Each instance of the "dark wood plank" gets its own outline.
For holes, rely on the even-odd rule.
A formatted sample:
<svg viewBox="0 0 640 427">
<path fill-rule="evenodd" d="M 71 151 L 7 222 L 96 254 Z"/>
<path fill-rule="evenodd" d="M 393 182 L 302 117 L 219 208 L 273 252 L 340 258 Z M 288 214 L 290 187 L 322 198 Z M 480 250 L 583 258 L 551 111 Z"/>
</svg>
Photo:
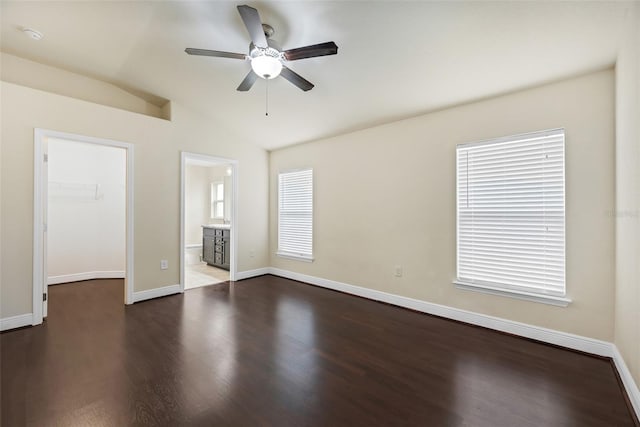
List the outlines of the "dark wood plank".
<svg viewBox="0 0 640 427">
<path fill-rule="evenodd" d="M 98 280 L 50 287 L 50 315 L 43 326 L 6 332 L 0 335 L 2 426 L 93 425 L 196 425 L 352 426 L 356 425 L 513 426 L 634 426 L 634 422 L 610 361 L 523 339 L 275 277 L 265 276 L 240 282 L 215 285 L 124 307 L 122 280 Z"/>
</svg>

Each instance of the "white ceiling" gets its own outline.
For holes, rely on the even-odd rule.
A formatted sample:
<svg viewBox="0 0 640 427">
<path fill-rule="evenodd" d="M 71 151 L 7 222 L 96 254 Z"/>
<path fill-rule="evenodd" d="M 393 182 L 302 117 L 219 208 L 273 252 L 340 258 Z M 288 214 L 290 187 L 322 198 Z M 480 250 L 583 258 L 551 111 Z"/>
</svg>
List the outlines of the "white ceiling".
<svg viewBox="0 0 640 427">
<path fill-rule="evenodd" d="M 317 85 L 306 94 L 282 78 L 269 82 L 269 117 L 265 117 L 265 80 L 258 80 L 250 92 L 242 93 L 235 90 L 251 67 L 248 61 L 185 55 L 184 48 L 188 47 L 247 53 L 249 38 L 236 9 L 237 2 L 218 1 L 50 2 L 1 1 L 1 49 L 6 52 L 101 79 L 174 101 L 190 109 L 205 114 L 242 138 L 269 149 L 339 134 L 563 78 L 614 64 L 620 33 L 629 2 L 515 2 L 323 1 L 250 2 L 259 12 L 263 21 L 277 29 L 273 38 L 285 49 L 334 40 L 339 47 L 338 55 L 289 62 L 289 67 Z M 19 27 L 32 27 L 44 33 L 44 39 L 36 43 L 20 32 Z"/>
</svg>

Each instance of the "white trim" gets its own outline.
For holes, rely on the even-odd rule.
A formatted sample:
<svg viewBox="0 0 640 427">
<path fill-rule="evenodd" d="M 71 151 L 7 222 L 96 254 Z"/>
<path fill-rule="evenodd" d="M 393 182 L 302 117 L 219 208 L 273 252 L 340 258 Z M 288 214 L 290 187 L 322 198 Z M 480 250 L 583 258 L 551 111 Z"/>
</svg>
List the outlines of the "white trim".
<svg viewBox="0 0 640 427">
<path fill-rule="evenodd" d="M 471 324 L 512 334 L 568 348 L 606 357 L 612 357 L 611 343 L 586 337 L 513 321 L 424 301 L 348 284 L 298 273 L 272 267 L 269 272 L 274 275 L 300 281 L 330 289 L 336 290 L 351 294 L 434 315 Z"/>
<path fill-rule="evenodd" d="M 179 279 L 180 291 L 183 292 L 186 290 L 185 281 L 185 248 L 186 240 L 184 235 L 185 221 L 185 178 L 186 172 L 185 157 L 185 153 L 181 152 L 180 169 L 180 251 L 179 258 L 180 266 Z"/>
<path fill-rule="evenodd" d="M 637 417 L 640 418 L 640 391 L 616 345 L 612 343 L 578 335 L 527 324 L 423 301 L 335 281 L 271 267 L 268 269 L 270 274 L 322 287 L 339 291 L 373 300 L 379 301 L 437 316 L 487 328 L 571 349 L 612 359 Z"/>
<path fill-rule="evenodd" d="M 209 165 L 230 165 L 232 170 L 231 179 L 232 184 L 231 217 L 231 242 L 230 281 L 236 280 L 237 270 L 238 248 L 238 199 L 239 178 L 238 174 L 239 164 L 238 160 L 182 151 L 181 156 L 180 185 L 180 285 L 180 292 L 185 292 L 185 250 L 187 247 L 185 240 L 185 177 L 187 161 L 192 161 L 200 166 Z"/>
<path fill-rule="evenodd" d="M 134 284 L 134 145 L 129 143 L 50 130 L 34 128 L 34 189 L 33 258 L 33 325 L 41 324 L 43 320 L 43 306 L 42 295 L 46 289 L 44 268 L 45 264 L 44 229 L 45 216 L 44 212 L 47 205 L 45 183 L 47 178 L 43 172 L 44 166 L 43 156 L 47 138 L 56 138 L 125 149 L 126 153 L 126 190 L 127 194 L 126 213 L 126 254 L 125 287 L 124 304 L 130 304 L 134 302 L 133 294 Z"/>
<path fill-rule="evenodd" d="M 33 313 L 25 313 L 27 314 L 18 315 L 0 319 L 0 331 L 3 331 L 16 328 L 27 326 L 31 326 L 33 323 Z"/>
<path fill-rule="evenodd" d="M 90 272 L 75 273 L 64 275 L 53 276 L 49 276 L 47 281 L 48 285 L 52 285 L 56 284 L 90 280 L 97 279 L 121 279 L 125 278 L 125 271 L 94 271 Z"/>
<path fill-rule="evenodd" d="M 34 191 L 33 195 L 34 201 L 33 228 L 33 272 L 32 279 L 33 283 L 32 292 L 32 324 L 35 325 L 41 324 L 43 320 L 43 305 L 42 296 L 44 292 L 44 265 L 45 259 L 44 236 L 44 223 L 43 200 L 45 196 L 42 192 L 47 190 L 43 184 L 43 175 L 44 162 L 43 158 L 45 141 L 45 131 L 38 129 L 34 129 Z"/>
<path fill-rule="evenodd" d="M 612 357 L 630 401 L 638 419 L 640 419 L 640 390 L 637 384 L 631 374 L 623 358 L 616 345 L 612 343 L 612 350 L 613 354 Z"/>
<path fill-rule="evenodd" d="M 314 257 L 313 256 L 309 256 L 278 251 L 276 254 L 279 257 L 294 260 L 312 263 L 314 261 Z"/>
<path fill-rule="evenodd" d="M 238 218 L 239 194 L 239 163 L 236 159 L 231 162 L 232 174 L 232 188 L 231 211 L 231 250 L 232 256 L 230 264 L 230 281 L 235 281 L 238 267 L 238 252 L 239 248 L 238 241 L 238 227 L 239 223 Z"/>
<path fill-rule="evenodd" d="M 134 146 L 131 144 L 127 144 L 127 196 L 126 213 L 127 217 L 126 222 L 126 236 L 127 240 L 126 245 L 125 294 L 125 304 L 134 304 L 134 217 L 134 187 Z"/>
<path fill-rule="evenodd" d="M 175 285 L 171 285 L 159 288 L 135 292 L 133 295 L 133 299 L 134 303 L 150 299 L 171 295 L 181 293 L 183 292 L 180 284 Z"/>
<path fill-rule="evenodd" d="M 640 391 L 616 345 L 611 343 L 565 332 L 545 328 L 463 310 L 366 288 L 271 267 L 265 267 L 246 271 L 238 272 L 236 279 L 241 280 L 262 275 L 269 274 L 351 294 L 434 315 L 496 330 L 596 355 L 612 358 L 636 414 L 640 419 Z M 172 285 L 133 293 L 133 301 L 138 302 L 154 298 L 175 294 L 182 292 L 181 285 Z M 27 326 L 34 324 L 32 312 L 26 314 L 0 319 L 0 331 Z"/>
<path fill-rule="evenodd" d="M 562 307 L 566 307 L 573 301 L 569 298 L 549 295 L 537 294 L 504 288 L 495 288 L 487 285 L 483 285 L 465 282 L 458 280 L 453 281 L 457 289 L 482 293 L 518 299 L 528 301 L 542 303 Z"/>
<path fill-rule="evenodd" d="M 252 270 L 243 271 L 236 274 L 235 280 L 237 281 L 268 274 L 272 273 L 271 272 L 271 268 L 269 267 L 263 267 L 265 268 L 260 268 Z"/>
<path fill-rule="evenodd" d="M 557 134 L 561 132 L 565 132 L 565 128 L 561 127 L 546 130 L 529 132 L 522 133 L 506 136 L 495 138 L 491 138 L 483 140 L 455 144 L 457 148 L 462 147 L 478 146 L 491 144 L 508 142 L 510 141 L 523 139 L 524 136 L 527 139 L 537 139 L 542 138 L 548 136 Z"/>
<path fill-rule="evenodd" d="M 185 249 L 200 249 L 202 248 L 202 244 L 189 244 L 184 246 Z"/>
</svg>

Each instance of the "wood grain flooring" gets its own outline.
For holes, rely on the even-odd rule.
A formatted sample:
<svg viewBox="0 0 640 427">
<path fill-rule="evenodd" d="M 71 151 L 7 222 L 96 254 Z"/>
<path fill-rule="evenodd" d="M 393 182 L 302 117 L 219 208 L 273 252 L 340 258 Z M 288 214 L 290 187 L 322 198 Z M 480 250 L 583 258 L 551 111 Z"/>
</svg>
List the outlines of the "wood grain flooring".
<svg viewBox="0 0 640 427">
<path fill-rule="evenodd" d="M 50 290 L 49 317 L 44 325 L 0 334 L 2 426 L 475 426 L 634 426 L 634 422 L 610 361 L 383 304 L 271 276 L 264 276 L 239 282 L 221 284 L 190 290 L 185 293 L 123 307 L 123 286 L 120 280 L 99 280 L 54 286 Z"/>
</svg>

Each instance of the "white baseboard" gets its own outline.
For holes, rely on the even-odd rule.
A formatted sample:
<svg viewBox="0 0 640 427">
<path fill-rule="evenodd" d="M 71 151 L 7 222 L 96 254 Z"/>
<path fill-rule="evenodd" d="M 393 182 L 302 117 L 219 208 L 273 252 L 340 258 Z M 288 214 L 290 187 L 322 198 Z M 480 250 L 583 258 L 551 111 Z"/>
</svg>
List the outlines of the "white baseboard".
<svg viewBox="0 0 640 427">
<path fill-rule="evenodd" d="M 47 285 L 53 285 L 62 283 L 66 283 L 89 280 L 98 279 L 114 279 L 125 278 L 125 271 L 94 271 L 90 272 L 86 272 L 55 276 L 49 276 L 47 280 Z"/>
<path fill-rule="evenodd" d="M 237 281 L 246 279 L 263 275 L 270 274 L 272 269 L 269 267 L 263 267 L 265 268 L 260 268 L 252 270 L 237 272 L 235 276 L 235 280 Z"/>
<path fill-rule="evenodd" d="M 171 285 L 159 288 L 152 289 L 143 291 L 134 292 L 133 297 L 133 301 L 134 303 L 150 299 L 166 296 L 174 294 L 181 293 L 181 288 L 179 284 Z"/>
<path fill-rule="evenodd" d="M 18 315 L 0 319 L 0 331 L 3 331 L 16 328 L 27 326 L 31 326 L 33 321 L 33 313 L 25 313 L 27 314 Z"/>
<path fill-rule="evenodd" d="M 607 342 L 573 334 L 486 315 L 383 292 L 335 281 L 302 274 L 276 268 L 269 268 L 270 274 L 295 280 L 326 288 L 343 292 L 442 317 L 488 328 L 592 354 L 612 358 L 619 373 L 636 414 L 640 419 L 640 391 L 617 348 L 614 344 Z"/>
<path fill-rule="evenodd" d="M 612 358 L 624 385 L 636 415 L 640 418 L 640 391 L 625 362 L 615 344 L 569 333 L 545 328 L 446 306 L 335 281 L 271 267 L 255 269 L 236 273 L 236 280 L 241 280 L 262 275 L 268 274 L 291 279 L 322 287 L 339 291 L 442 317 L 488 328 L 556 345 L 597 355 Z M 180 285 L 171 285 L 163 287 L 144 291 L 134 292 L 133 301 L 138 302 L 154 298 L 180 293 L 181 289 Z M 32 325 L 33 316 L 30 312 L 26 314 L 0 319 L 0 331 Z"/>
<path fill-rule="evenodd" d="M 504 332 L 601 356 L 613 357 L 611 343 L 573 334 L 522 323 L 433 303 L 392 294 L 326 279 L 310 276 L 276 268 L 272 268 L 270 273 L 277 276 L 284 277 L 351 294 L 446 318 L 455 320 Z"/>
<path fill-rule="evenodd" d="M 632 405 L 639 420 L 640 418 L 640 390 L 626 364 L 616 345 L 612 344 L 613 354 L 613 360 L 617 369 Z"/>
<path fill-rule="evenodd" d="M 612 358 L 619 373 L 637 416 L 640 418 L 640 391 L 617 348 L 614 344 L 608 342 L 577 335 L 482 314 L 387 293 L 362 287 L 276 268 L 270 268 L 269 273 L 274 275 L 299 281 L 322 287 L 347 293 L 434 315 L 528 338 L 547 343 L 600 356 Z"/>
</svg>

